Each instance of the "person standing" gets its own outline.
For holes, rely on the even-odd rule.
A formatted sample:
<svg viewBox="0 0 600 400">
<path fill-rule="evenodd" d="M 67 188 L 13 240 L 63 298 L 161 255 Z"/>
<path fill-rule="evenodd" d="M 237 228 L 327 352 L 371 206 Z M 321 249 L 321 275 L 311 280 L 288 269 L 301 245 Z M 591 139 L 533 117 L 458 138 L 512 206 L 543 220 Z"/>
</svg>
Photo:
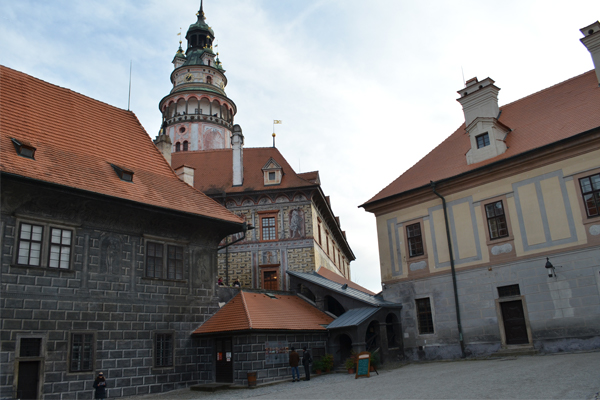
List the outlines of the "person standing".
<svg viewBox="0 0 600 400">
<path fill-rule="evenodd" d="M 292 372 L 292 382 L 300 381 L 299 376 L 299 354 L 296 352 L 294 347 L 291 347 L 291 351 L 289 355 L 289 364 L 291 368 Z"/>
<path fill-rule="evenodd" d="M 312 358 L 310 352 L 305 345 L 303 348 L 303 352 L 302 363 L 304 367 L 305 373 L 305 381 L 309 381 L 310 379 L 310 365 L 312 362 Z"/>
<path fill-rule="evenodd" d="M 93 388 L 95 389 L 95 399 L 105 399 L 106 397 L 106 381 L 102 372 L 99 372 L 98 376 L 95 380 L 93 384 Z"/>
</svg>

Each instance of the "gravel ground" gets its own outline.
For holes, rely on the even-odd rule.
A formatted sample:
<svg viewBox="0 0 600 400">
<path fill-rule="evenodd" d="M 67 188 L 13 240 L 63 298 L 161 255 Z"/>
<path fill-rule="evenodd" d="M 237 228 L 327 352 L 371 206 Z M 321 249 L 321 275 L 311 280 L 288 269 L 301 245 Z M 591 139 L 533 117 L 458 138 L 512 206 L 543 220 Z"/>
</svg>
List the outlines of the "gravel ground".
<svg viewBox="0 0 600 400">
<path fill-rule="evenodd" d="M 308 382 L 286 382 L 249 389 L 231 389 L 210 393 L 193 391 L 184 389 L 161 394 L 129 397 L 136 400 L 170 399 L 174 400 L 209 399 L 405 399 L 565 399 L 600 400 L 600 352 L 514 357 L 492 360 L 470 360 L 417 363 L 389 366 L 368 378 L 355 379 L 353 374 L 331 374 L 316 376 Z"/>
</svg>

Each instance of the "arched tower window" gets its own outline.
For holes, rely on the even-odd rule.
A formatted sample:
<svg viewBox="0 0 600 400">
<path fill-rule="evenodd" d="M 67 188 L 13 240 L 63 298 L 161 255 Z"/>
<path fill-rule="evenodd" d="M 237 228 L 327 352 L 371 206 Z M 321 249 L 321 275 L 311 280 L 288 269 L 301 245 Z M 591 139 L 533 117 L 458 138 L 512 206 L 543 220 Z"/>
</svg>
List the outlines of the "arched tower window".
<svg viewBox="0 0 600 400">
<path fill-rule="evenodd" d="M 183 144 L 183 151 L 188 151 L 188 141 L 184 141 Z"/>
<path fill-rule="evenodd" d="M 208 84 L 212 84 L 212 78 L 211 76 L 207 76 L 206 79 L 206 83 Z"/>
<path fill-rule="evenodd" d="M 175 146 L 175 151 L 178 152 L 181 150 L 181 146 L 180 142 L 177 142 Z"/>
</svg>

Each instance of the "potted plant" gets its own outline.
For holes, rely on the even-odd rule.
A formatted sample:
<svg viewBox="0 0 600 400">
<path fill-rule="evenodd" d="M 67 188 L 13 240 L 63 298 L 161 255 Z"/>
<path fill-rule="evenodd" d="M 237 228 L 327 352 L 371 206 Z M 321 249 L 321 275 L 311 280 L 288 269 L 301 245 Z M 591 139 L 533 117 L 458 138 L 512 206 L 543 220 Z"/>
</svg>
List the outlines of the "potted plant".
<svg viewBox="0 0 600 400">
<path fill-rule="evenodd" d="M 351 374 L 355 373 L 355 358 L 351 357 L 349 357 L 345 362 L 345 367 L 348 371 L 350 375 Z"/>
<path fill-rule="evenodd" d="M 372 372 L 379 367 L 380 363 L 380 354 L 379 352 L 375 352 L 371 354 L 371 358 L 370 362 L 371 368 L 371 372 Z"/>
<path fill-rule="evenodd" d="M 329 372 L 333 367 L 334 362 L 334 358 L 332 354 L 325 354 L 325 355 L 321 357 L 320 361 L 322 366 L 322 368 L 325 372 Z"/>
<path fill-rule="evenodd" d="M 322 360 L 318 360 L 314 362 L 312 366 L 313 372 L 314 372 L 318 375 L 320 375 L 323 369 L 323 365 L 321 361 Z"/>
</svg>

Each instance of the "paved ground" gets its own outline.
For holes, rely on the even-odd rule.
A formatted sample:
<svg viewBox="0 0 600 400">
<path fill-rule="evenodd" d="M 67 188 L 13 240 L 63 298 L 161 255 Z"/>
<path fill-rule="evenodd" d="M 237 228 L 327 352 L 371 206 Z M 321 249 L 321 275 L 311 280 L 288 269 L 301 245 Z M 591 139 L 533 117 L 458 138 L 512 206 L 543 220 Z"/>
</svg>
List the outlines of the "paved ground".
<svg viewBox="0 0 600 400">
<path fill-rule="evenodd" d="M 241 399 L 454 399 L 591 399 L 600 400 L 600 352 L 514 357 L 495 360 L 479 360 L 449 361 L 409 364 L 397 369 L 382 370 L 379 375 L 373 375 L 369 378 L 354 379 L 354 375 L 330 374 L 315 377 L 308 382 L 287 382 L 250 389 L 231 389 L 213 393 L 197 392 L 186 389 L 157 395 L 136 396 L 131 399 L 157 400 L 162 399 L 184 400 Z"/>
</svg>

